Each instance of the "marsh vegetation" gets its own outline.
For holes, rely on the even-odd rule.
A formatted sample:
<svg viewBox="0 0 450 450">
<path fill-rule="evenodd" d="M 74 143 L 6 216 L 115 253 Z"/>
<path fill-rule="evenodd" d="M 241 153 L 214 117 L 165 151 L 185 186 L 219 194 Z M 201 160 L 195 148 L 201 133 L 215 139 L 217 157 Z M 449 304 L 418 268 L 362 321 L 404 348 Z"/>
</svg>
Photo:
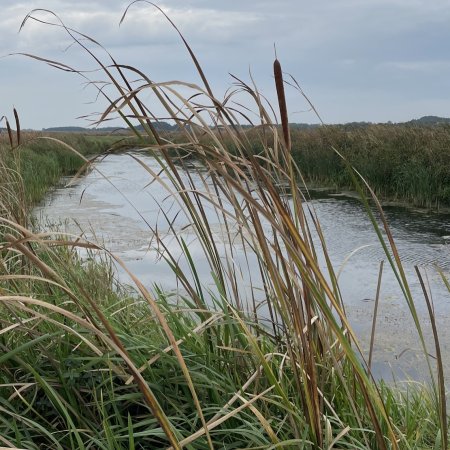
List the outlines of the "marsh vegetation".
<svg viewBox="0 0 450 450">
<path fill-rule="evenodd" d="M 392 233 L 376 196 L 352 165 L 356 163 L 343 152 L 333 153 L 342 142 L 325 147 L 337 159 L 360 197 L 363 207 L 385 253 L 385 262 L 396 278 L 429 367 L 430 381 L 426 384 L 411 383 L 399 388 L 374 380 L 370 364 L 348 320 L 345 304 L 318 217 L 301 185 L 303 161 L 292 152 L 296 136 L 289 136 L 278 65 L 274 68 L 283 124 L 282 132 L 257 90 L 240 81 L 239 89 L 252 100 L 261 125 L 257 153 L 247 133 L 239 125 L 235 110 L 214 96 L 194 54 L 184 41 L 203 84 L 198 85 L 176 82 L 156 83 L 135 68 L 120 65 L 94 41 L 63 27 L 99 66 L 107 81 L 96 85 L 110 103 L 100 121 L 116 116 L 122 117 L 158 164 L 156 171 L 137 155 L 131 157 L 147 171 L 149 183 L 159 184 L 173 201 L 176 214 L 186 217 L 207 261 L 214 289 L 198 276 L 196 261 L 181 234 L 172 233 L 186 264 L 166 244 L 158 226 L 148 222 L 147 230 L 159 247 L 159 256 L 172 271 L 180 287 L 176 293 L 146 287 L 120 258 L 85 237 L 29 227 L 26 210 L 41 189 L 28 186 L 36 170 L 24 171 L 29 149 L 17 133 L 2 146 L 1 221 L 0 274 L 0 442 L 10 448 L 107 449 L 189 448 L 318 449 L 348 448 L 393 449 L 447 448 L 448 435 L 446 397 L 442 362 L 433 306 L 422 271 L 417 267 L 417 280 L 423 287 L 420 301 L 426 303 L 433 339 L 432 348 L 425 342 L 423 323 Z M 142 101 L 150 91 L 158 101 L 163 117 L 170 117 L 184 133 L 173 142 L 151 125 L 157 113 Z M 239 289 L 240 273 L 245 269 L 257 274 L 263 285 L 244 293 Z M 129 275 L 134 287 L 125 287 L 116 281 L 113 263 Z M 69 158 L 69 150 L 88 165 L 93 163 L 75 150 L 79 143 L 64 143 L 61 151 Z M 224 238 L 218 241 L 210 220 L 211 213 L 220 218 Z M 190 177 L 188 153 L 203 167 Z M 263 320 L 257 314 L 261 292 L 269 320 Z M 246 255 L 239 265 L 234 257 L 236 244 Z M 174 221 L 161 209 L 160 214 L 170 230 Z M 449 291 L 450 287 L 444 273 L 437 271 Z M 132 124 L 140 123 L 142 132 Z M 311 238 L 318 235 L 319 245 Z M 242 305 L 250 305 L 250 314 Z"/>
</svg>

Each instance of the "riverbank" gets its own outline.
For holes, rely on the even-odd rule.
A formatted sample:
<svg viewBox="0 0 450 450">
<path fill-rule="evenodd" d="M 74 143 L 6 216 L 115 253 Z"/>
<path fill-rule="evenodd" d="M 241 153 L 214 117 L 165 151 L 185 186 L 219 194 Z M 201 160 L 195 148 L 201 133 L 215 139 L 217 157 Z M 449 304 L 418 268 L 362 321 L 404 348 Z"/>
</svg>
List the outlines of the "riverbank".
<svg viewBox="0 0 450 450">
<path fill-rule="evenodd" d="M 291 128 L 292 153 L 305 180 L 310 183 L 340 189 L 353 189 L 354 185 L 345 163 L 334 149 L 343 155 L 350 164 L 354 166 L 367 181 L 380 199 L 387 201 L 397 201 L 420 207 L 436 209 L 450 206 L 450 126 L 444 125 L 427 126 L 394 124 L 362 125 L 329 125 L 302 129 L 295 126 Z M 256 155 L 262 148 L 262 142 L 268 139 L 267 135 L 257 130 L 249 130 L 245 132 L 253 145 L 253 151 Z"/>
<path fill-rule="evenodd" d="M 352 186 L 352 182 L 341 159 L 337 154 L 332 152 L 331 147 L 335 147 L 366 179 L 369 184 L 382 199 L 389 200 L 404 201 L 416 206 L 438 209 L 440 207 L 450 206 L 450 127 L 442 125 L 433 127 L 397 125 L 373 125 L 350 130 L 345 127 L 328 127 L 310 131 L 307 133 L 293 132 L 293 148 L 296 161 L 309 179 L 332 184 L 338 187 Z"/>
<path fill-rule="evenodd" d="M 72 133 L 68 134 L 55 133 L 48 135 L 36 132 L 26 132 L 21 134 L 21 145 L 12 145 L 4 134 L 0 142 L 0 163 L 3 175 L 1 185 L 3 192 L 2 198 L 5 200 L 9 182 L 18 187 L 14 194 L 22 193 L 22 207 L 28 209 L 40 201 L 50 188 L 56 185 L 63 175 L 74 175 L 84 164 L 83 157 L 92 156 L 102 153 L 114 145 L 120 139 L 115 136 L 109 136 L 85 135 Z M 82 156 L 79 156 L 65 145 L 70 146 Z M 57 139 L 63 143 L 56 142 Z"/>
</svg>

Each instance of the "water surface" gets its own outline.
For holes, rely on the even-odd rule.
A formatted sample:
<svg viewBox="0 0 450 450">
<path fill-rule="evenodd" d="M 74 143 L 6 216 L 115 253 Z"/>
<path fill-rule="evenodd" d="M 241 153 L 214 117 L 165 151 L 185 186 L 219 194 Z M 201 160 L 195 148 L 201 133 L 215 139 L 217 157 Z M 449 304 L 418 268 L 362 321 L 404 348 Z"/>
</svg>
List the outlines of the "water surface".
<svg viewBox="0 0 450 450">
<path fill-rule="evenodd" d="M 174 197 L 152 179 L 148 172 L 128 154 L 110 156 L 96 163 L 96 169 L 69 186 L 55 189 L 34 212 L 42 224 L 60 224 L 70 233 L 84 235 L 99 242 L 123 259 L 131 271 L 150 287 L 156 283 L 164 289 L 173 290 L 178 288 L 173 274 L 162 259 L 153 235 L 156 230 L 172 253 L 181 257 L 177 238 L 182 237 L 187 244 L 205 289 L 214 288 L 207 261 L 186 216 L 181 213 Z M 341 268 L 339 282 L 351 322 L 367 350 L 372 320 L 379 265 L 386 257 L 361 203 L 357 199 L 323 190 L 311 191 L 310 206 L 314 208 L 320 221 L 334 267 Z M 426 278 L 434 304 L 445 357 L 446 372 L 450 374 L 450 330 L 446 326 L 450 313 L 450 297 L 435 267 L 439 267 L 446 273 L 450 273 L 450 213 L 441 214 L 397 206 L 386 206 L 385 211 L 423 321 L 427 338 L 431 342 L 431 331 L 422 292 L 414 270 L 415 265 L 419 265 Z M 424 360 L 405 300 L 391 269 L 385 264 L 380 300 L 374 359 L 374 374 L 389 377 L 392 368 L 398 376 L 424 377 Z M 249 286 L 258 284 L 258 276 L 245 268 L 247 263 L 254 268 L 257 260 L 246 261 L 237 239 L 233 263 L 244 267 L 239 282 L 244 297 L 256 291 Z M 211 207 L 207 209 L 208 219 L 218 242 L 223 239 L 223 225 Z M 158 174 L 160 169 L 156 160 L 150 156 L 140 154 L 139 158 Z M 196 166 L 191 168 L 190 174 L 196 182 L 208 175 Z M 188 271 L 188 262 L 180 258 L 180 265 Z M 129 282 L 122 271 L 120 277 Z M 187 173 L 180 172 L 187 180 Z"/>
</svg>

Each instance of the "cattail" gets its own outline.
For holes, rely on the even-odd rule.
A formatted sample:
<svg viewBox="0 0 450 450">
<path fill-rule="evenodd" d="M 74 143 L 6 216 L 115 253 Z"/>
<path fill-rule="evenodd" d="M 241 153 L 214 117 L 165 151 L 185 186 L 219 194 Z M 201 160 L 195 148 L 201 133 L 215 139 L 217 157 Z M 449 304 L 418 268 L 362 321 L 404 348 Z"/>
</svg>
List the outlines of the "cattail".
<svg viewBox="0 0 450 450">
<path fill-rule="evenodd" d="M 15 147 L 14 146 L 12 132 L 11 128 L 7 119 L 5 118 L 7 130 L 9 138 L 11 148 Z"/>
<path fill-rule="evenodd" d="M 284 87 L 281 65 L 277 58 L 274 62 L 274 74 L 279 107 L 284 139 L 287 150 L 290 151 L 291 147 L 288 118 Z"/>
<path fill-rule="evenodd" d="M 21 134 L 19 118 L 18 114 L 15 108 L 13 109 L 16 125 L 16 130 L 17 140 L 17 144 L 20 145 L 21 143 Z"/>
</svg>

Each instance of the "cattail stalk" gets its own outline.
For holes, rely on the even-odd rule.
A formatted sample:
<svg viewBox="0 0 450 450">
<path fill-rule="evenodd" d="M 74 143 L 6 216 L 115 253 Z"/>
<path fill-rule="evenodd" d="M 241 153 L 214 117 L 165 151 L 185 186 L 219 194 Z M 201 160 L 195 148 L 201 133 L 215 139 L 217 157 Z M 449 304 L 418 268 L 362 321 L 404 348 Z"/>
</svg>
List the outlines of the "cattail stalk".
<svg viewBox="0 0 450 450">
<path fill-rule="evenodd" d="M 19 117 L 16 109 L 14 107 L 14 111 L 13 109 L 16 125 L 16 131 L 17 141 L 17 145 L 20 145 L 21 143 L 21 133 Z"/>
<path fill-rule="evenodd" d="M 274 75 L 277 94 L 279 106 L 281 122 L 286 149 L 289 151 L 291 150 L 291 144 L 289 128 L 288 116 L 285 95 L 283 79 L 281 65 L 278 59 L 275 59 L 273 69 L 274 67 Z"/>
<path fill-rule="evenodd" d="M 14 148 L 14 144 L 13 140 L 12 131 L 8 120 L 6 119 L 5 118 L 7 130 L 9 138 L 9 140 L 11 148 Z"/>
</svg>

